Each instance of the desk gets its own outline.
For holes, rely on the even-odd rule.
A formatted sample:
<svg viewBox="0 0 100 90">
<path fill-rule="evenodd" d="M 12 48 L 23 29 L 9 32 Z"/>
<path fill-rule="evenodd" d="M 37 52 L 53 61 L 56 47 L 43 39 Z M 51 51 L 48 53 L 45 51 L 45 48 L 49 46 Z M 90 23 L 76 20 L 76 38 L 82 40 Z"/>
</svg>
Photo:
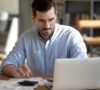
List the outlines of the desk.
<svg viewBox="0 0 100 90">
<path fill-rule="evenodd" d="M 33 90 L 49 90 L 47 87 L 43 86 L 37 86 L 39 87 Z M 9 80 L 10 78 L 11 77 L 3 76 L 5 75 L 0 75 L 0 80 Z"/>
<path fill-rule="evenodd" d="M 0 60 L 2 60 L 4 56 L 4 54 L 2 53 L 0 53 Z"/>
<path fill-rule="evenodd" d="M 37 86 L 39 87 L 33 90 L 49 90 L 47 87 L 43 86 Z M 0 75 L 0 80 L 9 80 L 10 78 L 11 77 L 3 76 L 5 75 Z M 94 89 L 96 90 L 100 90 L 100 89 Z"/>
</svg>

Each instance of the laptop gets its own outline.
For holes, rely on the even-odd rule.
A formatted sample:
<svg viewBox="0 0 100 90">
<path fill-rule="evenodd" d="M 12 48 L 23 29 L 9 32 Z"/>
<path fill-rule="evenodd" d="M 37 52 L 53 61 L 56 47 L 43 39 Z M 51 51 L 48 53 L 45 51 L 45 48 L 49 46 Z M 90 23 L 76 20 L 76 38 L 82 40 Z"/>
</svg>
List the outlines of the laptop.
<svg viewBox="0 0 100 90">
<path fill-rule="evenodd" d="M 97 89 L 99 88 L 100 90 L 100 58 L 87 58 L 81 59 L 77 58 L 73 58 L 71 59 L 58 59 L 55 61 L 54 76 L 53 86 L 53 90 L 70 90 L 68 89 L 73 90 L 88 89 Z"/>
</svg>

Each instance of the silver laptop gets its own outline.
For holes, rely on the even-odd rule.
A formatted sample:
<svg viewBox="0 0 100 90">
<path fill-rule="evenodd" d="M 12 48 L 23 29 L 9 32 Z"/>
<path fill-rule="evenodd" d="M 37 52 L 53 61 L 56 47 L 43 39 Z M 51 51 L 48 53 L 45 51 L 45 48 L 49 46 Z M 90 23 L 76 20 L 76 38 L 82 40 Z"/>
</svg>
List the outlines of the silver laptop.
<svg viewBox="0 0 100 90">
<path fill-rule="evenodd" d="M 97 89 L 99 88 L 100 90 L 100 58 L 90 58 L 80 59 L 74 58 L 76 59 L 57 59 L 55 63 L 54 76 L 53 86 L 53 90 L 70 90 L 68 89 L 72 90 L 85 89 Z"/>
</svg>

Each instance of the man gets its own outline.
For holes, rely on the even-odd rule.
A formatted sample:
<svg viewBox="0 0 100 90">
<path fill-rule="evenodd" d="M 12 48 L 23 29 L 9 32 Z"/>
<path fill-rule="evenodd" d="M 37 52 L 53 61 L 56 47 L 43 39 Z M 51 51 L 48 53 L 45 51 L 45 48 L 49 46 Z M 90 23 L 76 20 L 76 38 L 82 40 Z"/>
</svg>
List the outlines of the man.
<svg viewBox="0 0 100 90">
<path fill-rule="evenodd" d="M 57 13 L 53 0 L 34 0 L 32 4 L 32 10 L 33 14 L 32 18 L 34 23 L 34 28 L 31 29 L 25 32 L 21 35 L 14 48 L 3 62 L 1 68 L 3 74 L 8 75 L 14 77 L 29 77 L 30 75 L 28 70 L 26 69 L 28 68 L 19 68 L 24 64 L 26 57 L 27 59 L 27 63 L 32 73 L 32 75 L 41 76 L 46 76 L 44 75 L 51 76 L 53 75 L 53 72 L 55 59 L 60 58 L 86 58 L 87 56 L 86 51 L 87 53 L 86 47 L 80 34 L 77 30 L 69 26 L 61 25 L 57 23 L 56 24 L 57 15 L 56 17 Z"/>
</svg>

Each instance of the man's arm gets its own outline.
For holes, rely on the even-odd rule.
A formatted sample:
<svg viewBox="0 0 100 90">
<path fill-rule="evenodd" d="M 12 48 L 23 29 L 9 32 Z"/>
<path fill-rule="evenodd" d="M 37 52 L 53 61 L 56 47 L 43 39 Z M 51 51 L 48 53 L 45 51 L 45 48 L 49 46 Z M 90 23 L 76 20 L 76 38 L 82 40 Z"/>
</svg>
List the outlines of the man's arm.
<svg viewBox="0 0 100 90">
<path fill-rule="evenodd" d="M 15 78 L 19 77 L 23 77 L 28 76 L 27 73 L 28 73 L 27 69 L 25 70 L 21 68 L 21 65 L 23 65 L 25 61 L 26 57 L 26 54 L 25 49 L 27 49 L 23 46 L 25 45 L 24 38 L 25 38 L 26 41 L 27 39 L 27 37 L 25 37 L 27 35 L 25 34 L 26 35 L 22 34 L 19 38 L 14 47 L 12 51 L 8 54 L 6 58 L 5 57 L 1 65 L 1 69 L 0 69 L 3 74 L 13 77 L 17 77 Z"/>
<path fill-rule="evenodd" d="M 87 49 L 85 43 L 84 43 L 82 35 L 80 34 L 78 30 L 71 28 L 73 31 L 70 36 L 70 41 L 69 45 L 70 49 L 70 57 L 73 58 L 87 58 L 88 57 L 87 54 Z"/>
<path fill-rule="evenodd" d="M 14 66 L 16 65 L 9 64 L 5 66 L 4 66 L 2 70 L 2 73 L 5 75 L 16 78 L 27 77 L 27 78 L 30 77 L 30 74 L 26 66 L 24 65 L 23 65 L 19 67 Z"/>
</svg>

